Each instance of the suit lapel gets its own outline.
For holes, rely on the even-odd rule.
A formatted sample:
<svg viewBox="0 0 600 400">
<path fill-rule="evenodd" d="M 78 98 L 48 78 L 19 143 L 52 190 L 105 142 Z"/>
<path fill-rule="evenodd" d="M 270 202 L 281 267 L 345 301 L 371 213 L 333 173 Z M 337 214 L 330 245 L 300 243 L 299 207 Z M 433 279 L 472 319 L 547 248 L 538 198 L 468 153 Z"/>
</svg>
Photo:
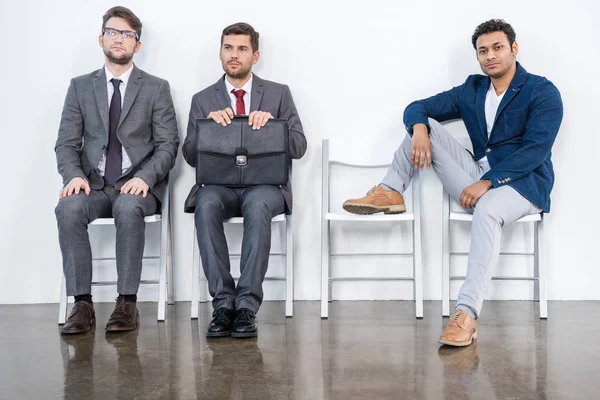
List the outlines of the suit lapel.
<svg viewBox="0 0 600 400">
<path fill-rule="evenodd" d="M 263 94 L 264 81 L 256 75 L 253 75 L 252 89 L 251 97 L 250 112 L 259 110 L 260 105 L 262 100 Z"/>
<path fill-rule="evenodd" d="M 527 73 L 525 69 L 517 62 L 517 70 L 499 106 L 498 111 L 496 115 L 495 121 L 497 120 L 500 114 L 508 104 L 515 96 L 520 90 L 521 86 L 523 86 L 525 82 Z"/>
<path fill-rule="evenodd" d="M 214 100 L 217 106 L 217 110 L 223 110 L 227 108 L 231 108 L 231 100 L 227 91 L 225 83 L 225 75 L 218 81 L 214 85 Z M 210 110 L 213 111 L 215 110 Z"/>
<path fill-rule="evenodd" d="M 133 69 L 130 76 L 125 93 L 125 97 L 123 102 L 123 106 L 118 127 L 120 127 L 130 110 L 136 98 L 143 83 L 142 72 L 134 65 Z"/>
<path fill-rule="evenodd" d="M 486 95 L 488 90 L 491 83 L 490 79 L 488 77 L 480 86 L 477 91 L 476 100 L 476 112 L 481 134 L 485 137 L 487 142 L 487 128 L 485 112 L 485 105 Z"/>
<path fill-rule="evenodd" d="M 107 87 L 106 76 L 104 68 L 101 68 L 96 74 L 94 78 L 93 84 L 94 92 L 96 99 L 100 115 L 105 129 L 105 132 L 108 136 L 109 124 L 108 92 Z"/>
</svg>

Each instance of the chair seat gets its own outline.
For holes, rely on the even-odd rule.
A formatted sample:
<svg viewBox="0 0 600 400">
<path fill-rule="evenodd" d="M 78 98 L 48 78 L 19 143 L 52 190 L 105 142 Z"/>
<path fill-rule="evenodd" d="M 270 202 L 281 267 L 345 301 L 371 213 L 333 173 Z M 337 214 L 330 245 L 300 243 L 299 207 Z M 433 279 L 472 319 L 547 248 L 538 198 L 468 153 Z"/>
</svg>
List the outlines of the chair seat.
<svg viewBox="0 0 600 400">
<path fill-rule="evenodd" d="M 245 218 L 241 217 L 234 217 L 224 221 L 225 223 L 238 224 L 242 224 Z M 285 214 L 280 214 L 274 217 L 273 217 L 271 222 L 281 222 L 285 221 Z"/>
<path fill-rule="evenodd" d="M 473 215 L 465 212 L 450 212 L 450 220 L 459 221 L 473 221 Z M 541 221 L 541 216 L 538 212 L 538 214 L 529 215 L 521 218 L 514 222 L 528 222 Z"/>
<path fill-rule="evenodd" d="M 396 221 L 405 221 L 414 220 L 414 214 L 410 212 L 407 212 L 399 214 L 386 214 L 362 215 L 358 215 L 346 213 L 335 213 L 329 212 L 324 215 L 326 220 L 344 221 L 371 222 Z"/>
<path fill-rule="evenodd" d="M 114 225 L 114 218 L 98 218 L 90 223 L 89 225 Z M 160 214 L 153 214 L 155 215 L 148 216 L 143 219 L 147 223 L 158 222 L 162 219 Z"/>
</svg>

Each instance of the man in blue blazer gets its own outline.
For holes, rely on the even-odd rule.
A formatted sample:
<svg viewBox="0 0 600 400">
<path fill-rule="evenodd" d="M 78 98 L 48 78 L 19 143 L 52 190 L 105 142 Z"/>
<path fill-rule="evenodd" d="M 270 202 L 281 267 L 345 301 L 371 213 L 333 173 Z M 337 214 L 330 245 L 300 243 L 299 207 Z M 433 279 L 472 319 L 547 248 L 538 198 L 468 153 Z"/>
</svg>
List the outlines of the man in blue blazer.
<svg viewBox="0 0 600 400">
<path fill-rule="evenodd" d="M 460 202 L 461 206 L 474 214 L 466 280 L 460 290 L 457 300 L 456 310 L 440 338 L 440 343 L 455 346 L 468 346 L 477 336 L 477 319 L 490 284 L 493 270 L 498 259 L 502 227 L 524 216 L 550 210 L 550 194 L 554 181 L 551 150 L 562 120 L 563 108 L 559 91 L 548 79 L 528 73 L 517 61 L 518 46 L 513 28 L 502 20 L 493 19 L 478 26 L 471 39 L 484 75 L 470 75 L 462 85 L 423 100 L 413 102 L 405 109 L 404 120 L 408 135 L 396 153 L 385 178 L 363 198 L 345 201 L 343 208 L 350 212 L 360 214 L 405 212 L 402 193 L 410 183 L 414 170 L 433 167 L 451 197 Z M 460 118 L 464 121 L 472 143 L 474 154 L 465 149 L 441 126 L 440 122 Z"/>
</svg>

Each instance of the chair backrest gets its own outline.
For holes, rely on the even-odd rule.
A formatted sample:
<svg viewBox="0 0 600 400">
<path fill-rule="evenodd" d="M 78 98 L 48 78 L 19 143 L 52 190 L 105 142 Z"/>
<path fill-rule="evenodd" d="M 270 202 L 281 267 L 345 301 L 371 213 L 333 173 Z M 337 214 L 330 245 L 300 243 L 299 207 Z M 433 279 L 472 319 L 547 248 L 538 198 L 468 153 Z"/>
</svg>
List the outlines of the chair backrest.
<svg viewBox="0 0 600 400">
<path fill-rule="evenodd" d="M 322 146 L 322 190 L 323 212 L 331 212 L 330 194 L 333 193 L 345 195 L 349 198 L 354 197 L 362 197 L 371 186 L 367 186 L 379 184 L 386 172 L 402 140 L 349 140 L 323 139 Z M 418 184 L 418 173 L 413 178 L 413 183 L 404 194 L 408 212 L 414 211 L 413 204 L 418 204 L 418 190 L 412 190 L 413 185 Z M 331 180 L 332 173 L 339 172 L 340 169 L 344 170 L 346 178 L 337 184 Z M 335 199 L 335 208 L 341 209 L 341 199 Z M 360 172 L 360 176 L 355 175 Z M 367 181 L 362 179 L 372 179 Z"/>
</svg>

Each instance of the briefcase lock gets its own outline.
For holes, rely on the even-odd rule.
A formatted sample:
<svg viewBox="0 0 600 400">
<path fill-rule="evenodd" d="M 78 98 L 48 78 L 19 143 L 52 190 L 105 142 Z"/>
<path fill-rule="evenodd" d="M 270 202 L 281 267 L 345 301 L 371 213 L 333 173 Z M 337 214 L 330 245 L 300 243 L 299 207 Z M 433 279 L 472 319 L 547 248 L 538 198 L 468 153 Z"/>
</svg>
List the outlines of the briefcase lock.
<svg viewBox="0 0 600 400">
<path fill-rule="evenodd" d="M 247 156 L 245 155 L 237 155 L 236 158 L 236 165 L 239 166 L 246 166 L 247 164 Z"/>
</svg>

